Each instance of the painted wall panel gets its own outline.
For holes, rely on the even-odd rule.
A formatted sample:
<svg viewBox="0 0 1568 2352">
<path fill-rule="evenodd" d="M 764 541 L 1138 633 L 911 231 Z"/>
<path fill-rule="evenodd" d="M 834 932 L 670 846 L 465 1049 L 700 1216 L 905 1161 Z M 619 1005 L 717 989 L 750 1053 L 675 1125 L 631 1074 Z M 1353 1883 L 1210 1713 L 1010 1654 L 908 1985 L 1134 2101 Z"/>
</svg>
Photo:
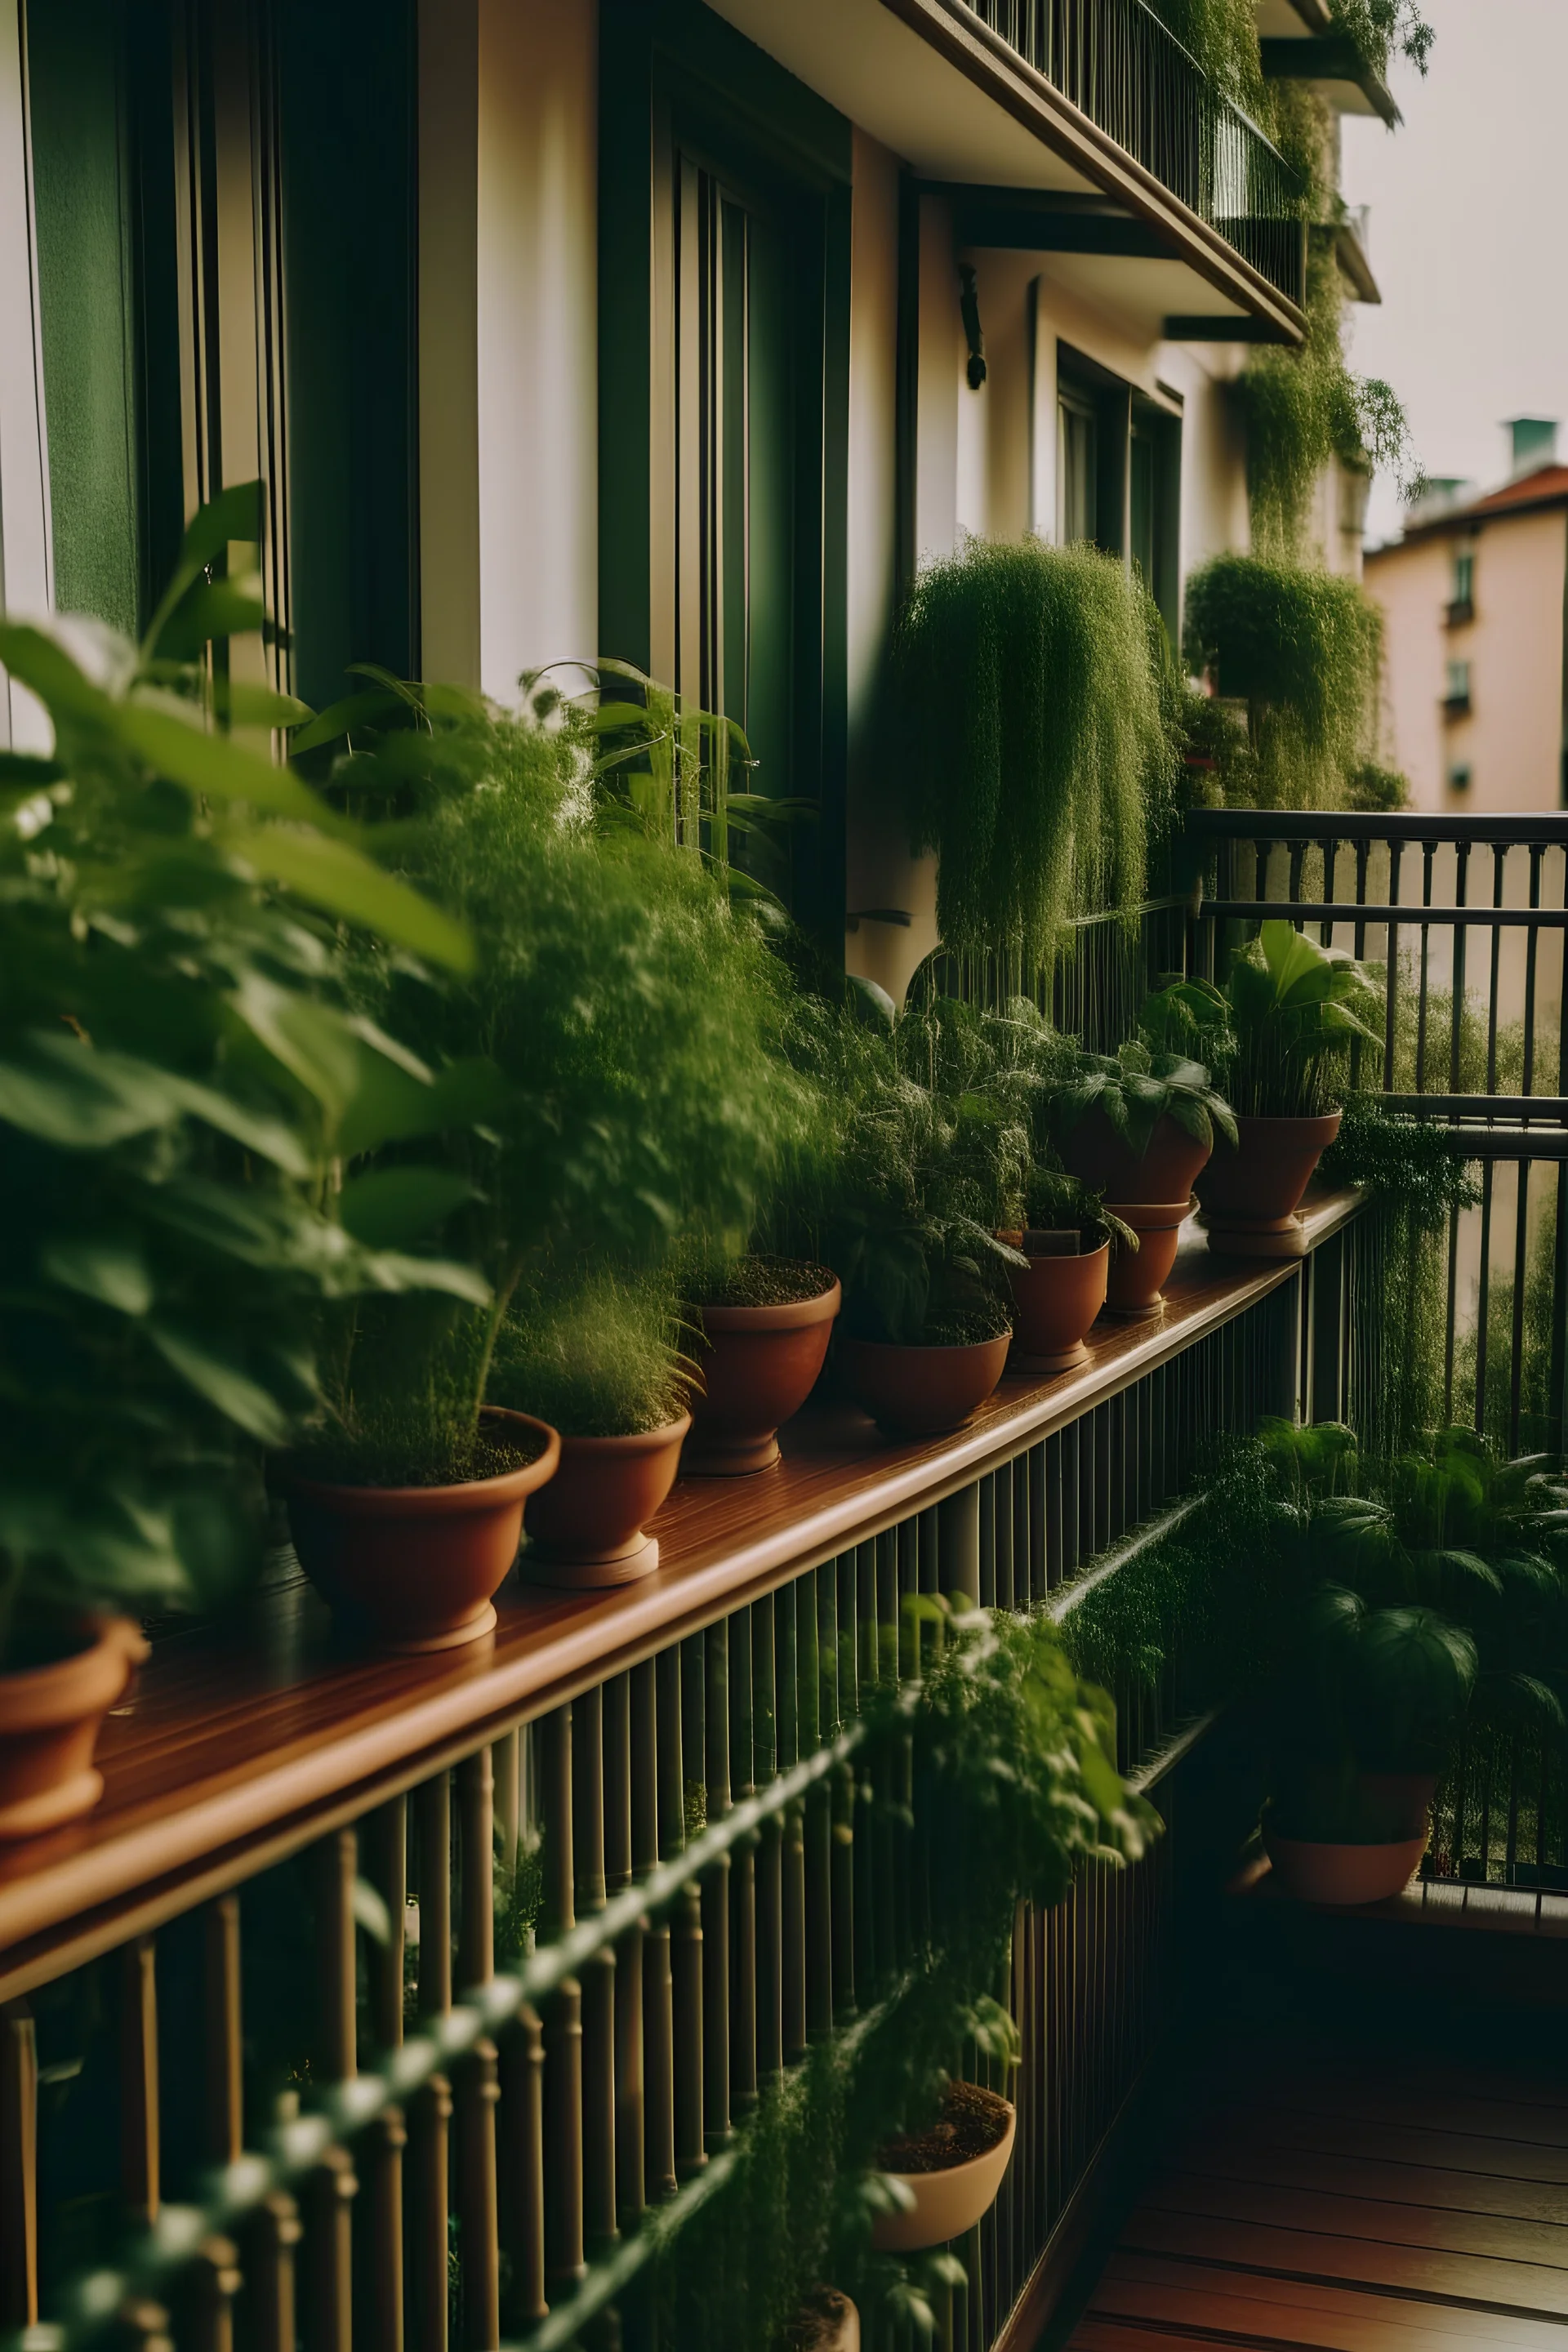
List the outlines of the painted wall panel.
<svg viewBox="0 0 1568 2352">
<path fill-rule="evenodd" d="M 0 608 L 18 614 L 45 611 L 52 601 L 47 451 L 30 186 L 24 115 L 20 0 L 0 4 L 0 318 L 6 331 L 0 334 Z M 51 732 L 42 709 L 24 689 L 0 679 L 0 747 L 47 750 Z"/>
</svg>

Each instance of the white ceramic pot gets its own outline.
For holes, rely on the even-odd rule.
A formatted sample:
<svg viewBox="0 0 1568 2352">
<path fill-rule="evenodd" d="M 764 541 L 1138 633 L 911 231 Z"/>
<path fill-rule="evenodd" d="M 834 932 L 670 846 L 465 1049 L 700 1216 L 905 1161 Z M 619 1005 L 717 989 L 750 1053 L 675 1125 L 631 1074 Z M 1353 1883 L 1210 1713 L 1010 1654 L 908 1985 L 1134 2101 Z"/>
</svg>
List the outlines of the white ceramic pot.
<svg viewBox="0 0 1568 2352">
<path fill-rule="evenodd" d="M 1016 2108 L 1009 2105 L 1007 2127 L 997 2144 L 983 2155 L 939 2171 L 890 2175 L 910 2191 L 914 2204 L 897 2212 L 879 2216 L 873 2225 L 873 2243 L 879 2251 L 904 2253 L 942 2245 L 965 2234 L 983 2218 L 996 2198 L 1013 2150 L 1016 2122 Z"/>
</svg>

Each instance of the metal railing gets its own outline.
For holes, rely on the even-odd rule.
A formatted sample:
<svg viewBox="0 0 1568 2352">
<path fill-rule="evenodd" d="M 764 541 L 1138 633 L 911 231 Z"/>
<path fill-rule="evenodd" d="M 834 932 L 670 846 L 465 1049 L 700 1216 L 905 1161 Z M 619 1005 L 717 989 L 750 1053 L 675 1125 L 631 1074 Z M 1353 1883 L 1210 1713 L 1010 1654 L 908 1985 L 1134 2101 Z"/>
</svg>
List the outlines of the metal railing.
<svg viewBox="0 0 1568 2352">
<path fill-rule="evenodd" d="M 488 2352 L 500 2343 L 708 2347 L 700 2303 L 667 2309 L 660 2257 L 689 2216 L 726 2196 L 738 2144 L 770 2086 L 882 1998 L 908 1945 L 914 1833 L 874 1802 L 864 1718 L 868 1696 L 918 1670 L 907 1597 L 946 1589 L 990 1604 L 1068 1611 L 1087 1580 L 1115 1572 L 1191 1478 L 1212 1438 L 1299 1402 L 1301 1271 L 1296 1268 L 1194 1339 L 955 1492 L 592 1683 L 569 1703 L 493 1725 L 453 1769 L 410 1758 L 391 1795 L 342 1807 L 331 1830 L 275 1824 L 264 1868 L 207 1855 L 128 1942 L 99 1936 L 87 1966 L 66 1967 L 80 1920 L 0 1958 L 0 2327 L 30 2328 L 28 2352 L 92 2343 L 344 2352 L 350 2342 Z M 1182 1829 L 1163 1784 L 1173 1834 L 1125 1874 L 1090 1873 L 1058 1910 L 1019 1918 L 1008 1990 L 1022 2034 L 1017 2150 L 997 2207 L 960 2252 L 968 2284 L 947 2288 L 946 2342 L 976 2352 L 995 2342 L 1153 2050 L 1177 1986 L 1173 1899 Z M 1124 1694 L 1122 1762 L 1151 1786 L 1183 1750 L 1188 1702 L 1174 1667 L 1156 1690 Z M 868 2312 L 868 2344 L 900 2342 Z"/>
<path fill-rule="evenodd" d="M 1196 215 L 1215 229 L 1279 292 L 1297 305 L 1304 299 L 1306 238 L 1304 192 L 1291 169 L 1256 123 L 1224 96 L 1144 0 L 967 0 L 973 14 Z"/>
<path fill-rule="evenodd" d="M 1450 1213 L 1440 1301 L 1441 1417 L 1483 1429 L 1509 1451 L 1568 1449 L 1568 814 L 1317 814 L 1228 811 L 1194 813 L 1187 831 L 1205 867 L 1187 945 L 1190 969 L 1222 974 L 1230 946 L 1265 918 L 1285 916 L 1383 969 L 1386 992 L 1381 1046 L 1358 1047 L 1353 1075 L 1391 1109 L 1447 1127 L 1455 1153 L 1477 1167 L 1477 1205 Z M 1384 1334 L 1376 1301 L 1387 1270 L 1371 1264 L 1380 1235 L 1369 1225 L 1348 1243 L 1346 1412 L 1353 1421 L 1378 1388 Z"/>
</svg>

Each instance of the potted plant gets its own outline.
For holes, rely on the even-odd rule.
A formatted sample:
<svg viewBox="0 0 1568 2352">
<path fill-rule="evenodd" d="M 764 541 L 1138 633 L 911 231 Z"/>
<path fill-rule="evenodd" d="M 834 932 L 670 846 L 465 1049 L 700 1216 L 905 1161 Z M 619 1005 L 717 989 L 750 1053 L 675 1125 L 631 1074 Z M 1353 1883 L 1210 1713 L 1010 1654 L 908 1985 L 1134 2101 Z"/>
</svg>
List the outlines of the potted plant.
<svg viewBox="0 0 1568 2352">
<path fill-rule="evenodd" d="M 493 1417 L 519 1408 L 517 1389 L 492 1381 L 498 1346 L 520 1299 L 558 1297 L 559 1269 L 598 1262 L 635 1277 L 691 1242 L 750 1229 L 775 1170 L 812 1125 L 811 1088 L 777 1051 L 788 1002 L 784 974 L 755 925 L 697 855 L 595 798 L 590 745 L 572 713 L 551 699 L 510 713 L 438 688 L 379 679 L 376 693 L 328 713 L 295 739 L 296 754 L 316 765 L 352 726 L 352 750 L 334 758 L 325 786 L 346 811 L 370 805 L 394 816 L 400 869 L 462 918 L 477 944 L 474 970 L 457 979 L 377 951 L 356 969 L 363 1017 L 403 1040 L 472 1113 L 431 1147 L 386 1150 L 351 1176 L 388 1227 L 431 1216 L 441 1239 L 484 1272 L 486 1294 L 437 1317 L 395 1300 L 339 1319 L 329 1401 L 311 1461 L 294 1465 L 304 1565 L 331 1590 L 341 1567 L 331 1531 L 374 1510 L 395 1520 L 426 1559 L 426 1587 L 439 1590 L 447 1539 L 440 1515 L 406 1508 L 413 1487 L 460 1487 L 473 1505 L 506 1507 L 487 1558 L 499 1585 L 526 1491 L 539 1492 L 553 1456 L 550 1437 Z M 453 1637 L 483 1632 L 489 1616 L 466 1588 L 444 1621 Z M 614 1543 L 605 1534 L 575 1536 L 576 1567 L 631 1541 L 642 1522 L 635 1514 Z M 496 1444 L 536 1450 L 499 1475 L 523 1474 L 523 1487 L 489 1493 Z M 576 1442 L 615 1434 L 646 1454 L 651 1430 L 575 1431 Z"/>
<path fill-rule="evenodd" d="M 1131 918 L 1143 895 L 1150 807 L 1170 802 L 1178 761 L 1152 651 L 1158 622 L 1151 601 L 1121 562 L 1088 547 L 973 541 L 955 557 L 926 567 L 914 581 L 894 634 L 891 664 L 892 770 L 903 782 L 912 851 L 937 852 L 937 922 L 944 946 L 954 952 L 998 948 L 1016 954 L 1026 971 L 1049 967 L 1065 926 L 1081 909 L 1116 904 Z"/>
<path fill-rule="evenodd" d="M 1562 1727 L 1568 1677 L 1568 1588 L 1563 1535 L 1568 1490 L 1543 1462 L 1500 1463 L 1472 1430 L 1447 1430 L 1386 1465 L 1358 1457 L 1347 1431 L 1325 1449 L 1333 1433 L 1274 1428 L 1266 1444 L 1288 1477 L 1271 1523 L 1298 1558 L 1297 1595 L 1262 1705 L 1273 1788 L 1264 1840 L 1286 1888 L 1314 1901 L 1355 1904 L 1399 1891 L 1422 1855 L 1431 1800 L 1465 1723 Z"/>
<path fill-rule="evenodd" d="M 0 624 L 0 660 L 47 709 L 55 735 L 49 756 L 4 755 L 10 816 L 0 843 L 5 987 L 0 992 L 0 1270 L 6 1302 L 0 1348 L 0 1837 L 26 1836 L 71 1821 L 97 1802 L 96 1736 L 145 1650 L 142 1616 L 216 1606 L 260 1567 L 266 1527 L 263 1455 L 301 1428 L 319 1398 L 312 1332 L 325 1300 L 476 1282 L 464 1267 L 416 1261 L 359 1235 L 328 1180 L 343 1139 L 439 1121 L 431 1076 L 343 1011 L 347 928 L 373 918 L 395 951 L 461 965 L 468 951 L 462 931 L 372 863 L 354 827 L 331 822 L 308 788 L 231 739 L 222 722 L 291 723 L 301 708 L 264 690 L 218 683 L 203 658 L 209 639 L 263 617 L 242 579 L 208 576 L 232 542 L 255 538 L 255 484 L 204 509 L 188 531 L 176 573 L 140 647 L 94 623 Z"/>
<path fill-rule="evenodd" d="M 682 1453 L 682 1474 L 697 1475 L 741 1475 L 766 1470 L 779 1460 L 777 1432 L 804 1404 L 821 1372 L 842 1300 L 841 1286 L 830 1268 L 784 1257 L 752 1254 L 706 1273 L 692 1286 L 698 1301 L 692 1310 L 701 1383 L 690 1391 L 692 1427 Z"/>
<path fill-rule="evenodd" d="M 619 1584 L 650 1573 L 658 1564 L 658 1543 L 645 1529 L 673 1487 L 691 1420 L 686 1403 L 689 1366 L 680 1356 L 672 1292 L 661 1278 L 634 1278 L 602 1268 L 539 1285 L 515 1300 L 500 1336 L 489 1386 L 491 1399 L 548 1419 L 562 1433 L 557 1475 L 530 1500 L 522 1573 L 530 1580 L 584 1589 Z"/>
<path fill-rule="evenodd" d="M 1223 995 L 1205 982 L 1189 980 L 1166 992 L 1172 1019 L 1186 1018 L 1221 1068 L 1237 1119 L 1236 1148 L 1216 1151 L 1198 1181 L 1198 1195 L 1211 1244 L 1235 1255 L 1300 1256 L 1306 1246 L 1297 1210 L 1321 1157 L 1338 1133 L 1346 1064 L 1353 1039 L 1380 1042 L 1372 1024 L 1382 993 L 1370 973 L 1347 953 L 1322 947 L 1285 920 L 1269 920 L 1233 960 Z"/>
<path fill-rule="evenodd" d="M 1030 1172 L 1026 1190 L 1024 1227 L 1001 1235 L 1018 1250 L 1025 1263 L 1008 1270 L 1016 1310 L 1015 1342 L 1010 1368 L 1022 1372 L 1055 1374 L 1088 1360 L 1087 1334 L 1105 1304 L 1112 1241 L 1137 1252 L 1138 1239 L 1120 1218 L 1102 1209 L 1097 1195 L 1073 1177 L 1038 1166 Z"/>
<path fill-rule="evenodd" d="M 925 1434 L 961 1426 L 992 1393 L 1005 1370 L 1013 1326 L 1007 1271 L 1023 1262 L 1019 1252 L 997 1238 L 998 1227 L 1016 1223 L 1017 1183 L 1030 1161 L 1029 1133 L 1006 1100 L 975 1087 L 955 1094 L 943 1080 L 943 1024 L 962 1021 L 945 1009 L 935 1015 L 913 1012 L 875 1025 L 847 1011 L 823 1022 L 816 1064 L 840 1122 L 823 1224 L 824 1254 L 841 1279 L 845 1302 L 837 1349 L 845 1382 L 855 1400 L 887 1431 Z"/>
<path fill-rule="evenodd" d="M 984 2086 L 954 2079 L 944 2086 L 939 2117 L 925 2130 L 886 2143 L 878 2160 L 894 2189 L 889 2207 L 873 2223 L 873 2243 L 881 2252 L 911 2252 L 947 2243 L 976 2226 L 994 2201 L 1012 2155 L 1017 2121 L 1014 2104 Z"/>
<path fill-rule="evenodd" d="M 1152 1049 L 1144 1036 L 1122 1044 L 1114 1057 L 1082 1052 L 1070 1076 L 1050 1097 L 1051 1131 L 1067 1169 L 1118 1208 L 1187 1202 L 1199 1175 L 1211 1158 L 1216 1132 L 1234 1147 L 1237 1129 L 1229 1106 L 1210 1082 L 1209 1069 L 1183 1053 Z M 1160 1019 L 1161 1000 L 1150 999 L 1144 1020 Z"/>
</svg>

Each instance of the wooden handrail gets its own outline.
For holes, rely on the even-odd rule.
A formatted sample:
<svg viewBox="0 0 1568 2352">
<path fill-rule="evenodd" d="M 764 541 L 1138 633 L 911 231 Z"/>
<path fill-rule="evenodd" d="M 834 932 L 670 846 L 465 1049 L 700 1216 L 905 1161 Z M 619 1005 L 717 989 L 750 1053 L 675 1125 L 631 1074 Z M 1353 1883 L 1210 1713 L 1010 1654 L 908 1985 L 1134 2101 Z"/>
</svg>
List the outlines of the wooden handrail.
<svg viewBox="0 0 1568 2352">
<path fill-rule="evenodd" d="M 350 1655 L 334 1648 L 326 1609 L 295 1571 L 260 1593 L 238 1624 L 184 1632 L 160 1641 L 129 1702 L 107 1725 L 99 1757 L 107 1789 L 99 1811 L 73 1827 L 0 1853 L 0 2000 L 8 1999 L 233 1885 L 498 1736 L 523 1714 L 542 1714 L 751 1600 L 960 1490 L 1129 1386 L 1289 1281 L 1296 1264 L 1213 1258 L 1194 1231 L 1168 1283 L 1162 1321 L 1098 1327 L 1086 1367 L 1051 1379 L 1008 1378 L 970 1426 L 947 1437 L 892 1444 L 849 1407 L 807 1412 L 784 1433 L 784 1461 L 761 1481 L 683 1480 L 656 1523 L 662 1564 L 643 1582 L 596 1595 L 510 1588 L 494 1634 L 457 1652 L 413 1660 Z M 1307 1211 L 1308 1244 L 1318 1244 L 1354 1215 L 1359 1196 L 1344 1192 L 1318 1197 Z"/>
</svg>

